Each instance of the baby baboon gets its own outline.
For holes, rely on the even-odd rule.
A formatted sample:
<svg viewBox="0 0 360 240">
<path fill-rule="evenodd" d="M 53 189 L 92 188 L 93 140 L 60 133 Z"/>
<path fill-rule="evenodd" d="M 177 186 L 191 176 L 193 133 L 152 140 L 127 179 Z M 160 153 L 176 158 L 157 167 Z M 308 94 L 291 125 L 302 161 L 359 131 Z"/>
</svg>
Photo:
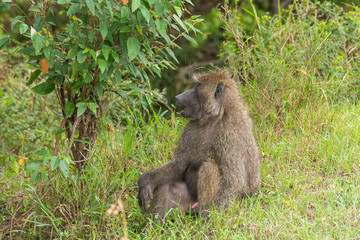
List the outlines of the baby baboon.
<svg viewBox="0 0 360 240">
<path fill-rule="evenodd" d="M 139 190 L 138 198 L 141 211 L 146 212 L 148 207 L 147 200 L 152 199 L 149 212 L 158 214 L 161 219 L 169 209 L 178 207 L 181 211 L 188 212 L 191 208 L 193 212 L 198 212 L 203 216 L 207 215 L 209 209 L 213 204 L 216 209 L 226 207 L 230 200 L 236 197 L 240 199 L 243 195 L 251 195 L 258 187 L 260 183 L 260 156 L 257 144 L 252 131 L 252 122 L 248 114 L 248 110 L 239 94 L 238 88 L 230 73 L 224 70 L 219 70 L 212 73 L 201 74 L 194 77 L 195 87 L 175 97 L 177 104 L 182 107 L 182 116 L 190 120 L 184 128 L 172 161 L 156 169 L 141 175 L 138 180 Z"/>
</svg>

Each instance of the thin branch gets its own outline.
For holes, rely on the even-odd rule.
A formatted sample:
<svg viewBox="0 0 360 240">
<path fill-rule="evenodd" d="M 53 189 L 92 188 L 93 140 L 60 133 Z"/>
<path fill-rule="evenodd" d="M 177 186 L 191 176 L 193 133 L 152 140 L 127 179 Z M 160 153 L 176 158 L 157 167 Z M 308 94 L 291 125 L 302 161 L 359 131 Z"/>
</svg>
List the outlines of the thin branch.
<svg viewBox="0 0 360 240">
<path fill-rule="evenodd" d="M 81 119 L 81 117 L 76 117 L 76 119 L 73 125 L 72 132 L 70 137 L 70 141 L 69 146 L 67 150 L 65 155 L 68 156 L 72 148 L 72 146 L 74 142 L 74 138 L 75 132 L 79 123 Z"/>
</svg>

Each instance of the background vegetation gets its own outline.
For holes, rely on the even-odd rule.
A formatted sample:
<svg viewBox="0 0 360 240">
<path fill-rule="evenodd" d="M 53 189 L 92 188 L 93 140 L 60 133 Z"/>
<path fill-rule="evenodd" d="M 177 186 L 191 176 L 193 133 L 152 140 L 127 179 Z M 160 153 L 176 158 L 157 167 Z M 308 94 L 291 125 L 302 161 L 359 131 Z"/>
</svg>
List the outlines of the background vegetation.
<svg viewBox="0 0 360 240">
<path fill-rule="evenodd" d="M 2 52 L 1 63 L 3 67 L 0 77 L 1 90 L 0 95 L 1 148 L 0 153 L 0 237 L 19 239 L 47 239 L 51 238 L 70 239 L 110 239 L 124 237 L 131 239 L 160 239 L 164 238 L 197 239 L 285 238 L 290 239 L 357 239 L 360 235 L 360 178 L 358 173 L 360 169 L 359 147 L 360 137 L 359 79 L 360 71 L 360 8 L 353 3 L 341 5 L 328 1 L 314 2 L 307 1 L 287 7 L 274 15 L 275 9 L 262 7 L 267 1 L 239 1 L 237 5 L 222 5 L 205 16 L 204 34 L 195 36 L 199 46 L 185 44 L 181 52 L 174 52 L 184 67 L 179 69 L 178 79 L 151 80 L 153 87 L 166 88 L 169 97 L 185 88 L 177 82 L 194 68 L 211 69 L 208 64 L 215 63 L 232 69 L 239 79 L 239 86 L 249 105 L 251 115 L 254 120 L 254 130 L 263 156 L 262 165 L 262 184 L 257 194 L 238 203 L 233 203 L 227 212 L 211 213 L 209 222 L 203 225 L 193 217 L 178 214 L 160 230 L 152 227 L 147 216 L 141 214 L 136 201 L 137 188 L 136 181 L 139 174 L 165 163 L 171 157 L 185 120 L 176 116 L 175 112 L 157 106 L 144 111 L 140 100 L 125 101 L 117 96 L 106 96 L 107 107 L 99 124 L 99 134 L 94 150 L 82 175 L 71 164 L 69 170 L 46 152 L 53 149 L 59 122 L 56 101 L 53 95 L 37 96 L 26 84 L 32 71 L 23 58 L 15 54 L 10 58 Z M 104 212 L 119 199 L 125 210 L 117 217 L 108 217 Z M 38 180 L 28 171 L 40 165 L 44 173 Z M 209 55 L 205 50 L 216 49 L 220 44 L 220 53 L 213 52 Z M 207 42 L 210 38 L 215 39 L 212 46 L 207 49 Z M 164 72 L 162 76 L 178 75 L 173 72 Z M 195 58 L 191 58 L 191 52 L 196 52 Z M 252 27 L 247 26 L 246 22 L 252 22 Z M 61 158 L 68 163 L 72 159 Z"/>
</svg>

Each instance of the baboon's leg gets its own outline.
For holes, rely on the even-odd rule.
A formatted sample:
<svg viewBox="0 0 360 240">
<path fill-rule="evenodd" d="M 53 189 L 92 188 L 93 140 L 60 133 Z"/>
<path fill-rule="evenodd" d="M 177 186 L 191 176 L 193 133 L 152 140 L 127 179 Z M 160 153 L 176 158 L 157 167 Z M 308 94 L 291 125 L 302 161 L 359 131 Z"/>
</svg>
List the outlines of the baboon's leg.
<svg viewBox="0 0 360 240">
<path fill-rule="evenodd" d="M 171 183 L 163 185 L 155 189 L 153 194 L 153 198 L 150 204 L 149 212 L 151 213 L 156 220 L 163 220 L 169 210 L 175 208 L 179 208 L 180 211 L 184 212 L 188 212 L 191 207 L 196 201 L 192 199 L 189 193 L 187 186 L 185 182 L 174 182 L 176 183 Z"/>
<path fill-rule="evenodd" d="M 214 163 L 210 161 L 205 161 L 201 166 L 199 170 L 198 177 L 198 199 L 199 205 L 197 209 L 198 211 L 198 208 L 202 211 L 208 210 L 209 207 L 213 201 L 217 194 L 220 188 L 220 185 L 221 175 L 219 167 Z"/>
</svg>

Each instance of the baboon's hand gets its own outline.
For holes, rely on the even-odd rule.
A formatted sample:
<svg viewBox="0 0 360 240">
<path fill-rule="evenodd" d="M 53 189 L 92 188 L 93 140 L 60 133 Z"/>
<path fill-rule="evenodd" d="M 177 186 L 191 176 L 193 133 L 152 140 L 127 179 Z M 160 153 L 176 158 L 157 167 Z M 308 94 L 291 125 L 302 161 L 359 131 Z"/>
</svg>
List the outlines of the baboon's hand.
<svg viewBox="0 0 360 240">
<path fill-rule="evenodd" d="M 203 211 L 202 211 L 200 215 L 201 217 L 201 224 L 203 225 L 207 225 L 209 221 L 209 210 L 205 210 Z"/>
<path fill-rule="evenodd" d="M 201 213 L 201 218 L 203 218 L 208 219 L 209 217 L 210 211 L 208 210 L 203 210 Z"/>
<path fill-rule="evenodd" d="M 138 196 L 138 203 L 141 210 L 144 214 L 146 212 L 148 208 L 148 204 L 147 203 L 149 199 L 152 199 L 152 189 L 148 173 L 145 173 L 141 175 L 138 180 L 139 191 Z"/>
</svg>

